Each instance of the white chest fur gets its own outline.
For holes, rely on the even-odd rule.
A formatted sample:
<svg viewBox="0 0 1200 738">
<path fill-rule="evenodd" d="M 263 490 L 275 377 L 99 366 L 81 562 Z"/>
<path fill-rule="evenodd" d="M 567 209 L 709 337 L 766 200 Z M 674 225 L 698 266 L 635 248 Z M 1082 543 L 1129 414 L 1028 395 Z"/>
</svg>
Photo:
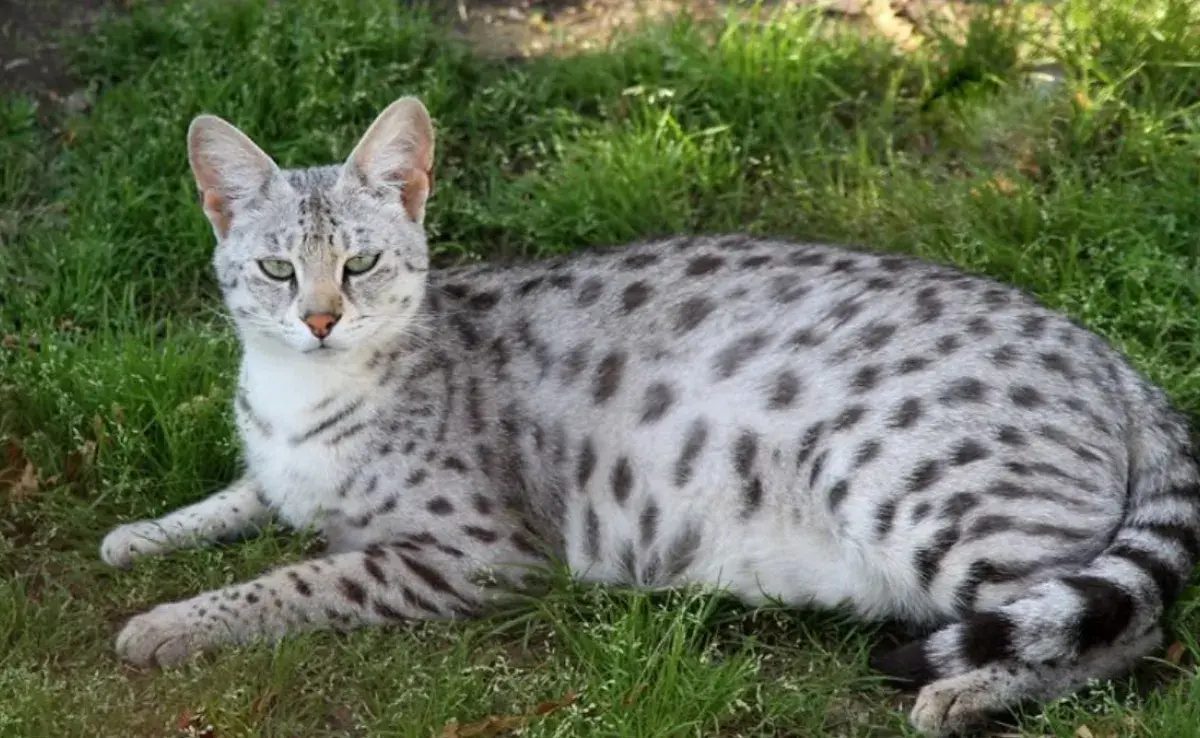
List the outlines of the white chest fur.
<svg viewBox="0 0 1200 738">
<path fill-rule="evenodd" d="M 303 355 L 248 351 L 243 360 L 239 389 L 246 402 L 238 402 L 238 423 L 245 449 L 248 470 L 271 507 L 284 522 L 296 529 L 319 525 L 323 516 L 335 510 L 346 512 L 344 495 L 339 493 L 361 457 L 357 443 L 330 445 L 323 437 L 304 438 L 311 430 L 363 397 L 355 412 L 357 423 L 368 417 L 371 409 L 365 405 L 373 379 L 353 370 L 356 364 L 347 357 L 328 357 L 337 360 L 313 360 Z"/>
</svg>

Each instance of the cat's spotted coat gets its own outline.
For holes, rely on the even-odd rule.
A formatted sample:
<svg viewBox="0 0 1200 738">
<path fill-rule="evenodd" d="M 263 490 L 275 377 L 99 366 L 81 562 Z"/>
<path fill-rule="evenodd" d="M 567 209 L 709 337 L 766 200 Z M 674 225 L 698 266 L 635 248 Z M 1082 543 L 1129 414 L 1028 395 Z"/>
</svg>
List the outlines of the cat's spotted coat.
<svg viewBox="0 0 1200 738">
<path fill-rule="evenodd" d="M 1008 286 L 909 258 L 739 236 L 678 238 L 540 263 L 431 271 L 421 222 L 431 182 L 433 131 L 423 105 L 403 98 L 381 114 L 344 166 L 283 172 L 237 129 L 214 117 L 199 117 L 188 132 L 191 163 L 218 240 L 214 265 L 244 348 L 235 412 L 247 459 L 245 477 L 208 499 L 156 520 L 120 526 L 103 541 L 102 558 L 115 565 L 248 530 L 272 514 L 295 527 L 318 527 L 330 544 L 329 555 L 138 615 L 122 630 L 116 647 L 132 662 L 172 664 L 209 647 L 306 629 L 476 616 L 495 595 L 481 575 L 518 585 L 527 566 L 560 557 L 583 579 L 665 588 L 690 582 L 720 585 L 751 604 L 772 597 L 800 606 L 848 606 L 866 618 L 894 618 L 929 629 L 930 635 L 875 660 L 880 669 L 923 686 L 910 720 L 930 736 L 960 730 L 994 709 L 1065 694 L 1092 678 L 1121 674 L 1160 643 L 1160 614 L 1179 593 L 1197 556 L 1200 498 L 1186 425 L 1164 396 L 1101 339 Z"/>
</svg>

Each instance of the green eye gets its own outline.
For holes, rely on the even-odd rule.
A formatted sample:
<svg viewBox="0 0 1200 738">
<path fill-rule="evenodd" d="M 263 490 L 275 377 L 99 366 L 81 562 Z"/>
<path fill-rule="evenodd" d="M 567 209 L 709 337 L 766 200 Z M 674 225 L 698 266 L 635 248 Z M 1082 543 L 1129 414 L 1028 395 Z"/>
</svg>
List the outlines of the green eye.
<svg viewBox="0 0 1200 738">
<path fill-rule="evenodd" d="M 368 255 L 359 255 L 348 259 L 345 263 L 345 270 L 348 274 L 355 275 L 365 273 L 375 266 L 379 258 L 379 254 L 370 254 Z"/>
<path fill-rule="evenodd" d="M 290 280 L 296 272 L 293 266 L 288 260 L 272 259 L 259 260 L 260 267 L 265 274 L 273 279 L 280 280 Z"/>
</svg>

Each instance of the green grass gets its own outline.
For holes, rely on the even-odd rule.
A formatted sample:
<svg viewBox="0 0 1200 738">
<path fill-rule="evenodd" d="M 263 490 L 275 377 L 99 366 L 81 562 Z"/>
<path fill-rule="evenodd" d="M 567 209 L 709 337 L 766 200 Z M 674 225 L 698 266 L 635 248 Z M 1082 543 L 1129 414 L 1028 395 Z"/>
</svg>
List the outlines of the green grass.
<svg viewBox="0 0 1200 738">
<path fill-rule="evenodd" d="M 220 736 L 436 736 L 447 721 L 520 714 L 574 692 L 578 701 L 530 722 L 529 736 L 885 736 L 906 732 L 900 698 L 878 685 L 864 663 L 872 633 L 825 614 L 757 612 L 693 593 L 655 598 L 563 585 L 498 621 L 295 638 L 278 646 L 231 649 L 175 672 L 139 674 L 114 660 L 111 640 L 124 617 L 158 602 L 242 578 L 302 554 L 307 542 L 280 533 L 234 547 L 187 552 L 116 573 L 101 566 L 96 551 L 103 533 L 119 521 L 158 514 L 212 491 L 233 477 L 238 463 L 229 410 L 235 351 L 208 265 L 212 240 L 188 175 L 183 134 L 192 115 L 208 110 L 236 122 L 287 166 L 340 160 L 377 111 L 401 93 L 421 95 L 439 127 L 438 179 L 428 224 L 439 260 L 543 255 L 672 232 L 740 230 L 855 243 L 947 261 L 1021 285 L 1110 338 L 1190 413 L 1200 413 L 1200 9 L 1185 0 L 1064 0 L 1054 11 L 1055 49 L 1038 47 L 1048 36 L 1015 13 L 997 13 L 973 25 L 964 45 L 935 40 L 907 57 L 800 13 L 764 25 L 675 23 L 624 39 L 602 54 L 510 64 L 476 59 L 429 18 L 390 2 L 207 0 L 136 10 L 79 41 L 75 64 L 80 77 L 102 89 L 92 112 L 44 129 L 26 99 L 0 99 L 0 438 L 14 439 L 41 475 L 37 491 L 13 483 L 13 469 L 0 472 L 0 736 L 176 736 L 179 716 L 202 714 Z M 1162 667 L 1014 717 L 1012 733 L 1071 736 L 1085 723 L 1095 735 L 1200 736 L 1200 684 L 1189 665 L 1199 657 L 1200 593 L 1193 588 L 1171 616 L 1171 633 L 1185 644 L 1184 668 Z M 1055 57 L 1067 74 L 1061 88 L 1036 88 L 1023 82 L 1022 65 L 1036 56 Z"/>
</svg>

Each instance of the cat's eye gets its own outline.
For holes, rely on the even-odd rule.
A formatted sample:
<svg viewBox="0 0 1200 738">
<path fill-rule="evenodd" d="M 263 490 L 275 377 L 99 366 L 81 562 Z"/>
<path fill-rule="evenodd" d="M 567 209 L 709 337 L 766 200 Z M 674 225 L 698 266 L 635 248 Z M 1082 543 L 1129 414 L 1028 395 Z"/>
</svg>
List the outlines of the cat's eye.
<svg viewBox="0 0 1200 738">
<path fill-rule="evenodd" d="M 379 254 L 365 254 L 352 257 L 346 261 L 344 266 L 346 273 L 353 275 L 363 274 L 373 268 L 379 260 Z"/>
<path fill-rule="evenodd" d="M 289 280 L 295 276 L 295 270 L 292 264 L 288 260 L 274 259 L 264 259 L 259 261 L 260 268 L 268 277 L 278 280 Z"/>
</svg>

